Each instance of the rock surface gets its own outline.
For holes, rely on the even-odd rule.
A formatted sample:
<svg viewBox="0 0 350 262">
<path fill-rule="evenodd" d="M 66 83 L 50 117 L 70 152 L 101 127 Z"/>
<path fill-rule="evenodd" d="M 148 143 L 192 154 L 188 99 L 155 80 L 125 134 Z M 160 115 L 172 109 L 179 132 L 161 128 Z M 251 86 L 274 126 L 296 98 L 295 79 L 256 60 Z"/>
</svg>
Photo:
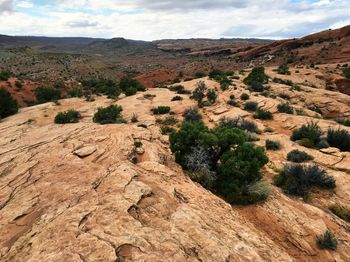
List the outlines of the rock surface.
<svg viewBox="0 0 350 262">
<path fill-rule="evenodd" d="M 175 93 L 165 89 L 157 89 L 146 92 L 157 96 L 152 100 L 142 99 L 143 93 L 124 98 L 116 102 L 100 97 L 93 102 L 86 102 L 81 99 L 67 99 L 56 105 L 50 103 L 23 109 L 19 113 L 0 122 L 0 188 L 0 261 L 223 261 L 350 261 L 350 241 L 349 224 L 333 215 L 326 207 L 336 202 L 350 209 L 349 191 L 350 154 L 335 155 L 301 147 L 289 139 L 292 129 L 310 121 L 311 117 L 275 113 L 272 121 L 255 120 L 260 128 L 271 127 L 275 132 L 262 134 L 257 143 L 263 145 L 266 139 L 280 140 L 284 146 L 281 151 L 268 152 L 271 161 L 264 170 L 265 179 L 271 183 L 271 179 L 286 161 L 286 154 L 293 149 L 300 149 L 313 155 L 316 162 L 326 169 L 337 181 L 337 187 L 333 192 L 313 191 L 311 202 L 305 203 L 301 199 L 287 196 L 278 188 L 273 186 L 272 194 L 265 203 L 246 207 L 231 206 L 221 199 L 190 180 L 175 162 L 170 152 L 167 137 L 161 134 L 155 118 L 150 112 L 151 108 L 160 105 L 169 105 L 179 119 L 186 108 L 194 106 L 194 102 L 185 95 L 183 101 L 170 102 Z M 251 114 L 239 108 L 225 106 L 231 92 L 238 98 L 243 88 L 238 80 L 239 89 L 232 91 L 221 92 L 217 104 L 202 111 L 206 123 L 212 125 L 222 116 L 243 116 L 249 119 Z M 92 123 L 92 116 L 98 107 L 114 103 L 122 104 L 124 117 L 129 120 L 136 113 L 139 120 L 138 124 L 100 125 Z M 59 112 L 71 108 L 78 110 L 84 116 L 80 123 L 68 125 L 53 125 L 54 116 Z M 337 236 L 339 243 L 337 251 L 319 250 L 316 245 L 316 237 L 322 234 L 329 227 Z M 279 100 L 252 95 L 251 99 L 259 102 L 262 106 L 274 110 Z M 143 154 L 136 156 L 137 164 L 128 161 L 130 154 L 134 149 L 134 141 L 142 142 Z M 318 120 L 323 131 L 335 123 L 329 120 Z M 198 80 L 184 83 L 187 89 L 193 89 Z M 209 86 L 218 88 L 217 83 L 204 79 Z M 146 124 L 149 128 L 139 127 L 139 123 Z M 279 85 L 273 85 L 273 89 L 278 90 Z"/>
</svg>

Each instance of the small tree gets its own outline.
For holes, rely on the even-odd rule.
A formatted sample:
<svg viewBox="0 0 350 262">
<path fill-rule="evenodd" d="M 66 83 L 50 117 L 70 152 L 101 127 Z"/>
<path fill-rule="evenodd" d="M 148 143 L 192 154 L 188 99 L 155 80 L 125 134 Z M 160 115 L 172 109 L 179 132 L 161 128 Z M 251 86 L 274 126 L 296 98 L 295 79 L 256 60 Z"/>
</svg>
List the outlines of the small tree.
<svg viewBox="0 0 350 262">
<path fill-rule="evenodd" d="M 4 118 L 17 113 L 19 107 L 17 101 L 13 98 L 9 92 L 4 89 L 0 89 L 0 119 Z"/>
<path fill-rule="evenodd" d="M 122 117 L 121 114 L 122 110 L 123 110 L 121 106 L 116 105 L 112 105 L 105 108 L 98 108 L 98 110 L 95 114 L 93 118 L 93 120 L 95 123 L 106 124 L 125 123 L 125 121 Z"/>
<path fill-rule="evenodd" d="M 343 75 L 346 77 L 344 78 L 350 79 L 350 68 L 348 67 L 343 69 Z"/>
<path fill-rule="evenodd" d="M 217 98 L 217 94 L 216 94 L 215 90 L 211 89 L 209 91 L 208 89 L 207 95 L 208 101 L 212 104 L 214 104 Z"/>
<path fill-rule="evenodd" d="M 59 100 L 61 98 L 61 94 L 60 90 L 48 87 L 38 87 L 35 91 L 35 95 L 38 102 L 39 103 L 44 103 L 48 102 L 55 101 Z"/>
<path fill-rule="evenodd" d="M 55 118 L 54 122 L 57 124 L 63 124 L 74 123 L 78 123 L 81 117 L 80 113 L 78 111 L 74 110 L 69 110 L 67 111 L 58 113 Z"/>
<path fill-rule="evenodd" d="M 278 71 L 278 74 L 286 75 L 290 75 L 291 73 L 289 70 L 288 66 L 286 65 L 288 64 L 284 64 L 280 65 L 277 71 Z"/>
<path fill-rule="evenodd" d="M 320 249 L 325 249 L 336 250 L 337 248 L 338 242 L 334 234 L 329 230 L 327 230 L 323 235 L 317 238 L 317 244 Z"/>
<path fill-rule="evenodd" d="M 201 81 L 197 84 L 197 85 L 196 89 L 193 92 L 191 98 L 197 101 L 198 105 L 202 105 L 203 99 L 205 98 L 205 94 L 207 89 L 205 82 Z"/>
<path fill-rule="evenodd" d="M 267 83 L 269 78 L 265 73 L 265 71 L 264 67 L 255 67 L 250 73 L 243 81 L 247 86 L 251 86 L 252 85 L 256 82 L 263 84 Z"/>
</svg>

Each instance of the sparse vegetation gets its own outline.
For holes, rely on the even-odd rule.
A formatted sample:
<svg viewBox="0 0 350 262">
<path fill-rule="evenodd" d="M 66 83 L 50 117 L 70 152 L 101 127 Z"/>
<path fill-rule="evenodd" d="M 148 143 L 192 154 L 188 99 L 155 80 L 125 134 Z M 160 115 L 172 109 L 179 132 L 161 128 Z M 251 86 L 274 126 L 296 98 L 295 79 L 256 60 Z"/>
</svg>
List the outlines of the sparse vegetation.
<svg viewBox="0 0 350 262">
<path fill-rule="evenodd" d="M 0 119 L 16 114 L 18 111 L 19 106 L 17 102 L 11 95 L 11 94 L 4 89 L 0 89 Z"/>
<path fill-rule="evenodd" d="M 137 148 L 141 148 L 143 145 L 141 141 L 135 141 L 134 143 L 134 147 Z"/>
<path fill-rule="evenodd" d="M 277 69 L 278 74 L 285 75 L 290 75 L 291 73 L 289 70 L 288 66 L 286 65 L 288 64 L 283 64 L 279 66 L 278 71 Z"/>
<path fill-rule="evenodd" d="M 310 155 L 303 151 L 300 151 L 296 149 L 288 153 L 287 158 L 287 160 L 296 163 L 301 163 L 315 159 L 314 158 L 314 157 Z"/>
<path fill-rule="evenodd" d="M 274 178 L 275 184 L 283 189 L 285 193 L 289 194 L 303 197 L 307 196 L 311 187 L 317 187 L 329 189 L 332 189 L 336 187 L 336 183 L 334 178 L 328 175 L 325 170 L 316 165 L 294 164 L 287 164 L 279 175 Z"/>
<path fill-rule="evenodd" d="M 201 106 L 202 106 L 203 99 L 205 98 L 205 93 L 206 95 L 207 88 L 206 84 L 202 81 L 200 81 L 197 85 L 196 89 L 193 92 L 191 98 L 197 101 L 198 105 Z"/>
<path fill-rule="evenodd" d="M 343 69 L 343 74 L 345 78 L 350 79 L 350 68 L 348 67 L 347 67 Z"/>
<path fill-rule="evenodd" d="M 154 108 L 150 111 L 154 112 L 152 113 L 156 115 L 161 115 L 168 114 L 170 112 L 171 108 L 168 106 L 159 106 L 155 108 Z"/>
<path fill-rule="evenodd" d="M 233 118 L 224 117 L 220 119 L 218 126 L 222 128 L 226 128 L 231 129 L 237 128 L 242 130 L 247 131 L 251 133 L 258 133 L 258 129 L 256 123 L 253 122 L 245 119 L 241 117 Z"/>
<path fill-rule="evenodd" d="M 267 150 L 271 150 L 276 151 L 281 149 L 281 147 L 282 147 L 280 142 L 278 141 L 276 141 L 268 139 L 268 140 L 265 141 L 265 146 Z"/>
<path fill-rule="evenodd" d="M 335 147 L 341 150 L 342 151 L 346 151 L 350 152 L 350 134 L 347 130 L 343 129 L 333 130 L 335 129 L 329 129 L 327 135 L 327 140 L 328 144 L 332 147 Z"/>
<path fill-rule="evenodd" d="M 0 71 L 0 81 L 6 81 L 11 77 L 12 73 L 10 71 L 4 70 L 6 71 Z"/>
<path fill-rule="evenodd" d="M 317 238 L 317 244 L 320 249 L 325 249 L 336 250 L 337 248 L 338 242 L 334 234 L 329 230 L 327 230 L 323 235 Z"/>
<path fill-rule="evenodd" d="M 116 105 L 112 105 L 105 108 L 98 108 L 98 110 L 95 114 L 93 118 L 93 120 L 95 123 L 106 124 L 114 124 L 125 123 L 126 121 L 122 118 L 121 113 L 123 110 L 121 106 Z"/>
<path fill-rule="evenodd" d="M 241 100 L 245 101 L 250 99 L 250 96 L 248 94 L 244 93 L 242 93 L 240 97 Z"/>
<path fill-rule="evenodd" d="M 302 127 L 298 129 L 293 130 L 293 135 L 292 133 L 291 140 L 293 141 L 302 140 L 306 141 L 305 138 L 309 142 L 309 146 L 306 147 L 313 147 L 317 145 L 320 141 L 320 136 L 321 138 L 322 133 L 321 129 L 316 122 L 310 122 L 305 125 L 302 125 Z"/>
<path fill-rule="evenodd" d="M 202 117 L 200 113 L 199 113 L 197 109 L 193 108 L 189 108 L 183 113 L 184 121 L 187 122 L 202 122 Z"/>
<path fill-rule="evenodd" d="M 16 88 L 21 89 L 22 89 L 23 85 L 22 82 L 18 81 L 16 81 L 15 84 Z"/>
<path fill-rule="evenodd" d="M 244 108 L 244 110 L 251 111 L 256 111 L 258 107 L 258 106 L 257 102 L 249 101 L 250 102 L 246 102 Z"/>
<path fill-rule="evenodd" d="M 277 95 L 279 96 L 279 97 L 285 100 L 290 100 L 290 96 L 288 94 L 284 93 L 281 93 Z"/>
<path fill-rule="evenodd" d="M 269 78 L 265 73 L 265 71 L 264 67 L 255 67 L 250 73 L 243 81 L 247 86 L 250 86 L 257 82 L 263 84 L 267 83 Z"/>
<path fill-rule="evenodd" d="M 132 124 L 133 123 L 137 123 L 138 122 L 138 118 L 136 114 L 134 113 L 131 119 Z"/>
<path fill-rule="evenodd" d="M 294 108 L 288 103 L 282 103 L 278 105 L 277 108 L 280 113 L 294 114 Z"/>
<path fill-rule="evenodd" d="M 267 111 L 261 108 L 258 108 L 253 116 L 254 118 L 264 120 L 269 120 L 273 119 L 273 114 L 269 111 Z"/>
<path fill-rule="evenodd" d="M 345 221 L 350 222 L 350 211 L 344 207 L 336 204 L 329 206 L 329 210 L 334 214 Z"/>
<path fill-rule="evenodd" d="M 119 88 L 127 95 L 137 94 L 136 93 L 137 91 L 141 91 L 142 92 L 146 91 L 146 88 L 138 81 L 137 80 L 130 77 L 124 77 L 120 80 L 119 84 Z"/>
<path fill-rule="evenodd" d="M 55 123 L 58 124 L 63 124 L 78 123 L 81 118 L 81 116 L 79 112 L 75 110 L 70 110 L 63 112 L 59 112 L 56 116 L 54 120 Z"/>
<path fill-rule="evenodd" d="M 170 136 L 170 145 L 171 149 L 175 154 L 176 161 L 185 169 L 191 172 L 190 177 L 201 183 L 206 187 L 224 197 L 229 203 L 244 204 L 249 204 L 267 199 L 268 191 L 265 186 L 256 182 L 261 181 L 262 175 L 259 171 L 268 161 L 263 149 L 252 144 L 246 143 L 248 137 L 245 132 L 235 128 L 229 128 L 222 125 L 210 130 L 201 122 L 184 122 L 178 132 L 173 132 Z"/>
<path fill-rule="evenodd" d="M 339 118 L 341 119 L 337 119 L 337 123 L 341 124 L 342 125 L 350 127 L 350 119 L 348 118 L 349 119 L 343 118 Z"/>
<path fill-rule="evenodd" d="M 85 90 L 98 95 L 107 95 L 105 96 L 116 98 L 120 95 L 121 91 L 117 86 L 115 82 L 111 80 L 101 79 L 90 79 L 88 80 L 84 80 L 81 82 L 84 89 Z"/>
<path fill-rule="evenodd" d="M 216 101 L 218 95 L 217 94 L 215 91 L 216 90 L 210 89 L 209 89 L 207 93 L 207 97 L 209 102 L 212 104 L 214 104 Z"/>
<path fill-rule="evenodd" d="M 181 101 L 184 99 L 180 96 L 177 96 L 173 97 L 171 101 Z"/>
<path fill-rule="evenodd" d="M 48 102 L 55 101 L 59 100 L 61 98 L 61 94 L 60 90 L 48 87 L 38 87 L 35 91 L 35 93 L 36 99 L 38 103 L 44 103 Z"/>
</svg>

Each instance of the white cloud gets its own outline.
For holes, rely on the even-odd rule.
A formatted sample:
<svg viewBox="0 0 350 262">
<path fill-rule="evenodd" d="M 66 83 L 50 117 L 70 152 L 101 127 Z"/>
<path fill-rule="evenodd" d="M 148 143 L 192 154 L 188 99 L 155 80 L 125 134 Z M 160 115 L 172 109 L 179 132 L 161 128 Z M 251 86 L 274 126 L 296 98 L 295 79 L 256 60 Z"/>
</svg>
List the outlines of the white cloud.
<svg viewBox="0 0 350 262">
<path fill-rule="evenodd" d="M 32 7 L 30 12 L 23 11 L 11 12 L 13 2 L 0 0 L 0 7 L 6 2 L 7 10 L 0 17 L 0 34 L 20 35 L 81 36 L 104 37 L 108 38 L 121 36 L 128 38 L 149 40 L 167 38 L 180 38 L 203 37 L 215 38 L 224 37 L 254 37 L 277 38 L 295 37 L 315 32 L 320 30 L 342 26 L 349 22 L 350 0 L 293 1 L 283 0 L 279 1 L 271 0 L 219 0 L 215 1 L 203 0 L 136 0 L 132 1 L 124 0 L 47 0 L 44 5 Z M 17 7 L 23 8 L 35 2 L 24 0 L 16 3 Z"/>
</svg>

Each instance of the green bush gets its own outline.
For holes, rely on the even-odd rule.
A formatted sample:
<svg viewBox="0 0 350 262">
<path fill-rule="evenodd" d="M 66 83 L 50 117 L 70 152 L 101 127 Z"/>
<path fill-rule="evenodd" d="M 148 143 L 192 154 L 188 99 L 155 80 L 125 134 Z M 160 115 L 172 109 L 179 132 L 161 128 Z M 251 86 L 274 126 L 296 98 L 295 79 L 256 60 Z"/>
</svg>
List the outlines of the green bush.
<svg viewBox="0 0 350 262">
<path fill-rule="evenodd" d="M 61 98 L 61 94 L 60 90 L 48 87 L 38 87 L 35 91 L 35 93 L 36 99 L 38 103 L 44 103 L 48 102 L 55 101 L 59 100 Z"/>
<path fill-rule="evenodd" d="M 337 130 L 331 129 L 329 129 L 327 135 L 327 141 L 331 147 L 335 147 L 341 150 L 342 151 L 346 151 L 350 152 L 350 134 L 347 130 L 341 129 Z"/>
<path fill-rule="evenodd" d="M 199 106 L 201 106 L 204 98 L 205 98 L 207 89 L 205 82 L 201 81 L 197 84 L 197 85 L 196 89 L 193 92 L 191 98 L 192 99 L 196 100 Z"/>
<path fill-rule="evenodd" d="M 88 80 L 83 80 L 82 83 L 84 89 L 98 95 L 106 95 L 109 97 L 117 97 L 120 95 L 121 91 L 117 86 L 115 82 L 111 80 L 101 79 L 92 79 Z"/>
<path fill-rule="evenodd" d="M 143 143 L 139 141 L 135 141 L 134 143 L 134 147 L 137 148 L 141 148 L 143 144 L 141 144 Z"/>
<path fill-rule="evenodd" d="M 20 81 L 16 81 L 15 84 L 16 88 L 20 89 L 24 86 L 23 85 Z"/>
<path fill-rule="evenodd" d="M 214 104 L 217 98 L 217 94 L 216 94 L 215 90 L 211 89 L 209 89 L 207 93 L 207 95 L 208 101 L 212 104 Z"/>
<path fill-rule="evenodd" d="M 260 82 L 254 82 L 249 85 L 249 90 L 255 92 L 263 92 L 264 90 L 264 85 Z"/>
<path fill-rule="evenodd" d="M 186 88 L 182 85 L 177 85 L 169 87 L 169 90 L 177 93 L 178 94 L 191 94 L 191 92 L 187 90 L 184 89 Z"/>
<path fill-rule="evenodd" d="M 342 125 L 350 127 L 350 119 L 342 118 L 338 119 L 337 118 L 337 123 L 338 123 Z"/>
<path fill-rule="evenodd" d="M 348 222 L 350 222 L 350 211 L 344 207 L 336 204 L 332 205 L 329 208 L 331 212 L 340 218 Z"/>
<path fill-rule="evenodd" d="M 252 84 L 257 82 L 263 84 L 267 83 L 269 78 L 265 73 L 265 71 L 264 67 L 255 67 L 245 79 L 243 80 L 244 84 L 245 84 L 248 86 L 252 85 Z"/>
<path fill-rule="evenodd" d="M 162 135 L 166 135 L 171 133 L 175 131 L 175 129 L 171 127 L 167 126 L 162 126 L 161 129 L 161 133 Z"/>
<path fill-rule="evenodd" d="M 184 99 L 180 96 L 177 96 L 173 97 L 171 101 L 181 101 Z"/>
<path fill-rule="evenodd" d="M 78 123 L 81 117 L 80 113 L 78 111 L 74 110 L 70 110 L 63 112 L 59 112 L 56 116 L 54 120 L 55 123 L 58 124 L 59 124 Z"/>
<path fill-rule="evenodd" d="M 83 90 L 79 88 L 75 88 L 77 87 L 73 88 L 69 90 L 68 91 L 69 96 L 72 97 L 82 97 L 83 95 Z"/>
<path fill-rule="evenodd" d="M 277 108 L 280 113 L 294 114 L 294 108 L 288 103 L 282 103 L 278 105 Z"/>
<path fill-rule="evenodd" d="M 304 197 L 308 195 L 309 190 L 314 186 L 324 188 L 331 189 L 336 187 L 335 181 L 333 177 L 327 175 L 326 171 L 320 168 L 316 165 L 292 164 L 287 164 L 284 168 L 280 174 L 274 178 L 275 184 L 283 189 L 285 193 L 293 195 L 300 196 Z"/>
<path fill-rule="evenodd" d="M 229 99 L 231 100 L 227 101 L 227 104 L 234 107 L 239 107 L 240 105 L 240 103 L 234 99 Z"/>
<path fill-rule="evenodd" d="M 279 96 L 279 97 L 285 100 L 290 100 L 290 96 L 288 94 L 284 93 L 281 93 L 277 95 Z"/>
<path fill-rule="evenodd" d="M 93 121 L 96 123 L 104 124 L 108 124 L 125 123 L 126 121 L 122 118 L 121 113 L 123 110 L 121 106 L 116 105 L 112 105 L 105 108 L 98 108 L 98 110 L 95 114 L 93 118 Z"/>
<path fill-rule="evenodd" d="M 216 192 L 220 195 L 224 197 L 227 202 L 234 204 L 251 204 L 256 202 L 261 199 L 252 198 L 252 191 L 249 187 L 253 185 L 260 180 L 262 177 L 260 170 L 264 165 L 268 163 L 268 159 L 263 149 L 252 144 L 244 143 L 236 148 L 235 150 L 224 153 L 220 159 L 219 174 L 216 183 Z"/>
<path fill-rule="evenodd" d="M 343 70 L 343 74 L 345 78 L 350 79 L 350 68 L 344 68 Z"/>
<path fill-rule="evenodd" d="M 279 66 L 278 71 L 277 69 L 278 74 L 286 75 L 290 75 L 291 73 L 289 70 L 288 66 L 286 65 L 288 64 L 283 64 Z"/>
<path fill-rule="evenodd" d="M 0 89 L 0 119 L 4 118 L 17 113 L 18 111 L 19 106 L 16 100 L 12 97 L 10 93 L 4 89 Z"/>
<path fill-rule="evenodd" d="M 193 108 L 189 108 L 183 113 L 184 121 L 187 122 L 202 122 L 202 117 L 200 113 L 199 113 L 197 109 Z"/>
<path fill-rule="evenodd" d="M 322 130 L 321 129 L 316 122 L 309 122 L 309 123 L 302 125 L 302 127 L 298 129 L 293 130 L 293 133 L 291 137 L 291 140 L 294 141 L 305 139 L 307 139 L 312 143 L 311 147 L 312 147 L 316 145 L 320 142 L 320 138 L 322 134 Z"/>
<path fill-rule="evenodd" d="M 244 108 L 244 110 L 251 111 L 256 111 L 258 107 L 258 103 L 257 102 L 249 101 L 251 102 L 246 102 Z"/>
<path fill-rule="evenodd" d="M 133 123 L 137 123 L 138 122 L 138 118 L 136 114 L 134 113 L 131 119 L 132 124 Z"/>
<path fill-rule="evenodd" d="M 256 119 L 266 120 L 270 120 L 273 119 L 273 115 L 272 113 L 261 108 L 258 108 L 254 115 L 252 116 Z"/>
<path fill-rule="evenodd" d="M 195 78 L 202 78 L 208 75 L 204 72 L 196 72 L 195 74 Z"/>
<path fill-rule="evenodd" d="M 221 128 L 225 128 L 234 129 L 236 128 L 253 133 L 257 133 L 258 131 L 257 125 L 253 122 L 242 118 L 241 117 L 233 118 L 224 117 L 220 119 L 219 122 L 218 126 Z"/>
<path fill-rule="evenodd" d="M 146 91 L 146 88 L 138 81 L 137 80 L 130 77 L 124 77 L 120 80 L 119 84 L 119 88 L 124 92 L 125 92 L 129 89 L 131 89 L 135 90 L 136 88 L 136 92 L 139 91 L 144 92 L 142 91 Z M 130 94 L 130 90 L 129 91 Z"/>
<path fill-rule="evenodd" d="M 132 96 L 136 94 L 138 90 L 136 89 L 138 88 L 133 87 L 129 87 L 125 89 L 124 92 L 126 96 Z"/>
<path fill-rule="evenodd" d="M 272 82 L 273 81 L 275 83 L 287 85 L 292 87 L 293 85 L 294 87 L 294 83 L 290 80 L 286 80 L 279 78 L 273 78 Z"/>
<path fill-rule="evenodd" d="M 321 249 L 325 249 L 336 250 L 337 248 L 338 242 L 336 238 L 333 233 L 329 230 L 327 230 L 322 236 L 318 237 L 316 242 L 319 248 Z"/>
<path fill-rule="evenodd" d="M 12 73 L 9 71 L 1 71 L 0 74 L 0 81 L 6 81 L 11 77 Z"/>
<path fill-rule="evenodd" d="M 157 115 L 161 115 L 168 114 L 170 112 L 171 108 L 168 106 L 158 106 L 157 108 L 153 108 L 152 110 L 153 114 Z"/>
<path fill-rule="evenodd" d="M 269 139 L 265 141 L 265 146 L 267 150 L 271 150 L 276 151 L 281 149 L 281 143 L 278 141 L 276 141 L 270 140 Z"/>
<path fill-rule="evenodd" d="M 287 160 L 292 162 L 299 163 L 300 163 L 312 160 L 314 159 L 314 157 L 310 155 L 303 151 L 296 150 L 292 150 L 294 151 L 289 152 L 287 156 Z"/>
<path fill-rule="evenodd" d="M 241 100 L 245 101 L 250 99 L 250 96 L 248 94 L 244 93 L 242 93 L 240 97 Z"/>
</svg>

